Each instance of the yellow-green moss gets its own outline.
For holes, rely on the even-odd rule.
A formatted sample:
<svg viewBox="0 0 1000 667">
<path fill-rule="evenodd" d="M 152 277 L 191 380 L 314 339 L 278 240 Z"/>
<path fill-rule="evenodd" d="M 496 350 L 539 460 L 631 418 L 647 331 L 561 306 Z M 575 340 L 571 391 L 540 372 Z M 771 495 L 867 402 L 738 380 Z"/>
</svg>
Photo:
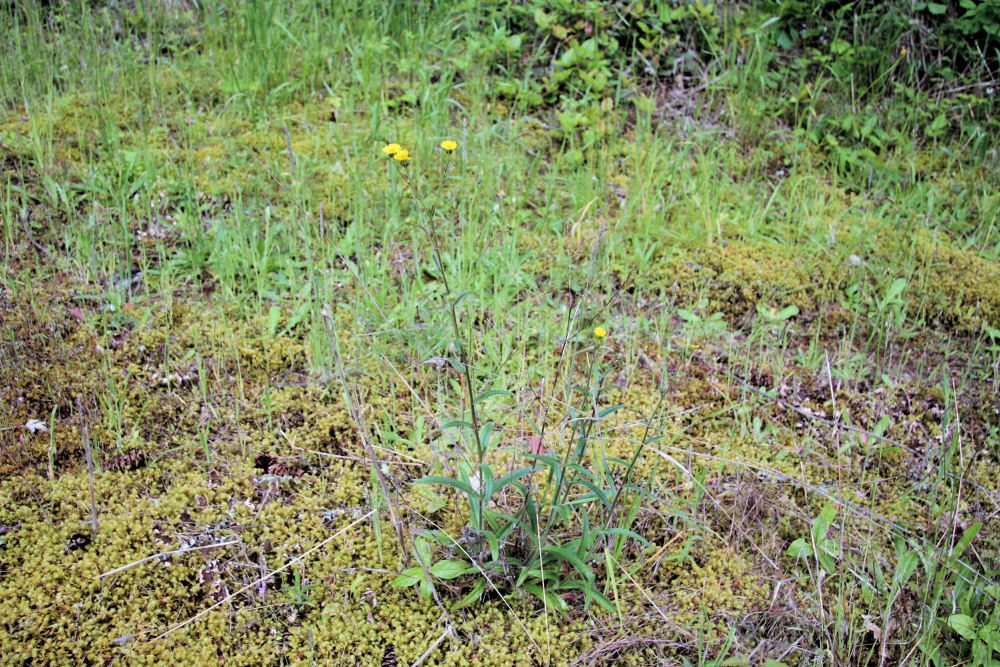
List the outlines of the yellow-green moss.
<svg viewBox="0 0 1000 667">
<path fill-rule="evenodd" d="M 911 299 L 916 313 L 939 321 L 948 328 L 967 333 L 977 333 L 984 322 L 996 327 L 1000 326 L 1000 262 L 986 258 L 972 251 L 955 247 L 949 240 L 925 231 L 913 236 L 913 251 L 920 270 Z"/>
</svg>

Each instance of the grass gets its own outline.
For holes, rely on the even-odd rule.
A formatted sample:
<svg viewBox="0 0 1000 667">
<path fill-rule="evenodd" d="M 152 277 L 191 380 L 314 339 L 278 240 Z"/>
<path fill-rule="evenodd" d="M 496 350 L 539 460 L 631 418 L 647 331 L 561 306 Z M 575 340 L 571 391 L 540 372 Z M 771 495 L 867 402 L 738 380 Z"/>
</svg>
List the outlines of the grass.
<svg viewBox="0 0 1000 667">
<path fill-rule="evenodd" d="M 741 5 L 733 27 L 701 16 L 684 39 L 716 49 L 716 57 L 679 60 L 677 76 L 636 77 L 609 59 L 607 80 L 569 59 L 555 104 L 531 101 L 546 94 L 491 8 L 442 3 L 330 5 L 257 1 L 241 6 L 178 3 L 10 5 L 0 64 L 0 215 L 3 219 L 0 324 L 0 646 L 11 663 L 96 661 L 405 664 L 988 664 L 1000 657 L 997 576 L 1000 431 L 1000 272 L 996 148 L 965 118 L 959 90 L 909 108 L 895 96 L 904 61 L 888 54 L 862 96 L 901 122 L 850 132 L 832 124 L 851 82 L 832 64 L 816 87 L 781 92 L 777 24 Z M 949 131 L 923 132 L 918 120 L 948 104 Z M 393 141 L 414 157 L 402 168 L 378 150 Z M 47 433 L 24 428 L 29 418 L 46 422 Z"/>
</svg>

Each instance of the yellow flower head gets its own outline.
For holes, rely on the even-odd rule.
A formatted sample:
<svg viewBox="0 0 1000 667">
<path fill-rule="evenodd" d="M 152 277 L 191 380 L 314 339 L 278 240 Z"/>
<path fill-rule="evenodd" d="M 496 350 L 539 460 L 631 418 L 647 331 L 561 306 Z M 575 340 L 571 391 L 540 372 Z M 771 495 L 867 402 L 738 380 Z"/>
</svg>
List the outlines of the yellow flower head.
<svg viewBox="0 0 1000 667">
<path fill-rule="evenodd" d="M 394 159 L 402 163 L 404 163 L 411 159 L 407 149 L 400 149 L 391 155 Z"/>
<path fill-rule="evenodd" d="M 394 156 L 404 149 L 397 143 L 391 143 L 386 145 L 381 149 L 384 154 L 388 156 Z"/>
<path fill-rule="evenodd" d="M 458 144 L 454 140 L 445 140 L 441 142 L 440 147 L 449 153 L 453 151 L 457 148 Z"/>
<path fill-rule="evenodd" d="M 901 50 L 901 57 L 905 57 L 907 54 L 909 49 L 903 48 Z"/>
<path fill-rule="evenodd" d="M 594 335 L 598 338 L 602 338 L 606 336 L 607 334 L 607 330 L 602 327 L 597 327 L 594 331 Z"/>
</svg>

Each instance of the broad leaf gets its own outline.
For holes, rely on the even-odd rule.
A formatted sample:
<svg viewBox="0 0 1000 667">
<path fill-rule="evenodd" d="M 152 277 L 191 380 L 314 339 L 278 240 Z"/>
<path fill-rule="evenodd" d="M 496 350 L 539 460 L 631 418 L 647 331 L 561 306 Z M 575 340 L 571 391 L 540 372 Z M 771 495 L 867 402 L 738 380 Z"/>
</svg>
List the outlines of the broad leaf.
<svg viewBox="0 0 1000 667">
<path fill-rule="evenodd" d="M 464 562 L 453 560 L 443 560 L 435 563 L 430 569 L 431 573 L 442 579 L 452 579 L 468 572 L 469 566 Z"/>
<path fill-rule="evenodd" d="M 952 629 L 963 637 L 971 640 L 976 638 L 976 626 L 974 621 L 970 616 L 963 614 L 952 614 L 948 620 L 948 624 Z"/>
</svg>

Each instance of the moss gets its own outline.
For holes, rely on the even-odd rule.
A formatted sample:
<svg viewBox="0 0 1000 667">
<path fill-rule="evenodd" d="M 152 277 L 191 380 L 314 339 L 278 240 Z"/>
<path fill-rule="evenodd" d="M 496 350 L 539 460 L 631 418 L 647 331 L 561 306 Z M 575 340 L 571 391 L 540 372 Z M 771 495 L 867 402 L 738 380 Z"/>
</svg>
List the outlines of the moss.
<svg viewBox="0 0 1000 667">
<path fill-rule="evenodd" d="M 727 241 L 710 248 L 700 248 L 685 252 L 682 257 L 671 261 L 669 268 L 663 273 L 671 282 L 650 286 L 669 289 L 684 307 L 693 307 L 703 296 L 701 289 L 706 290 L 707 300 L 702 317 L 717 311 L 722 312 L 737 325 L 745 326 L 753 322 L 758 304 L 778 309 L 788 306 L 796 306 L 802 311 L 817 311 L 830 286 L 821 277 L 828 268 L 815 266 L 815 261 L 799 254 L 788 246 L 764 242 Z M 817 267 L 820 275 L 817 279 Z"/>
<path fill-rule="evenodd" d="M 913 237 L 913 250 L 920 272 L 911 300 L 916 315 L 936 320 L 946 328 L 964 333 L 978 333 L 983 322 L 995 327 L 1000 326 L 1000 262 L 986 258 L 972 251 L 955 247 L 948 239 L 922 231 Z"/>
</svg>

